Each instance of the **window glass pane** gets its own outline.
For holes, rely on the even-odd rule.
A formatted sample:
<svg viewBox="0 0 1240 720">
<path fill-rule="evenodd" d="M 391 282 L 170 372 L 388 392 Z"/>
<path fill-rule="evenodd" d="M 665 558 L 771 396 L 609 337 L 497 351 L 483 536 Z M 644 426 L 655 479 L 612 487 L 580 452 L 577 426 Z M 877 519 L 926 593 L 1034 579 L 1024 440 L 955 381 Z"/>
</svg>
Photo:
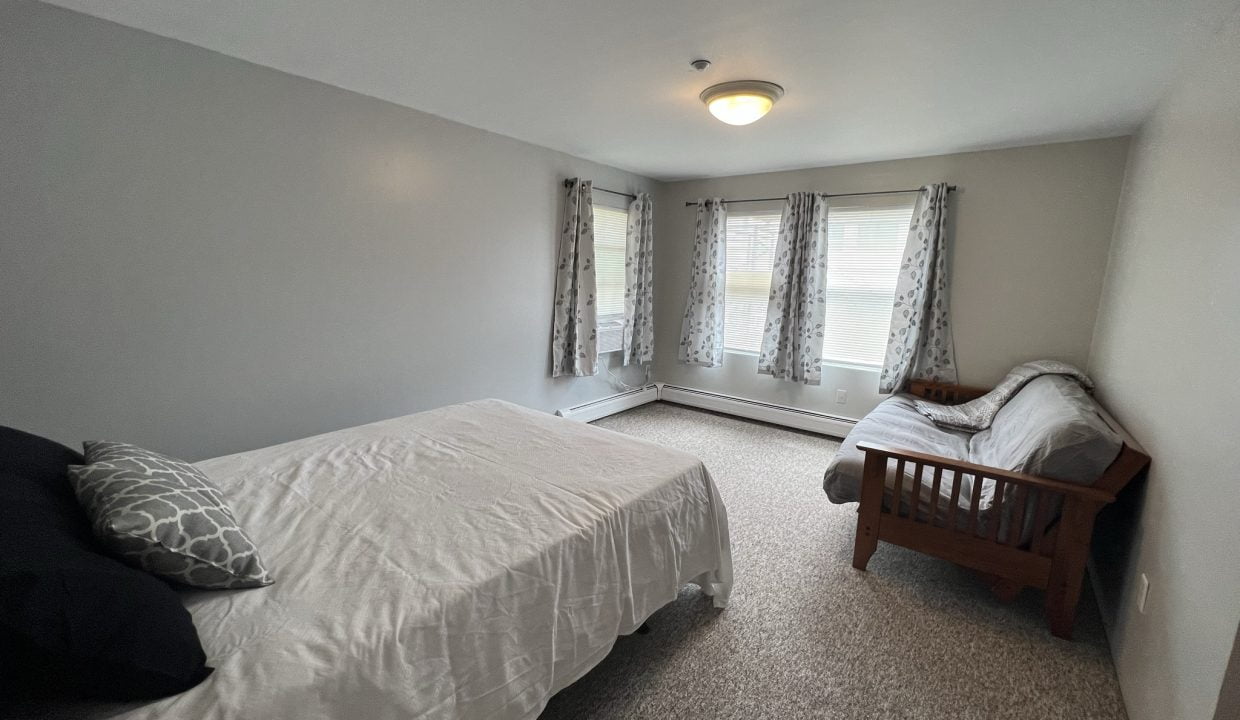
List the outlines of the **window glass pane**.
<svg viewBox="0 0 1240 720">
<path fill-rule="evenodd" d="M 759 353 L 766 316 L 774 254 L 781 218 L 781 210 L 762 210 L 760 211 L 728 212 L 726 230 L 727 256 L 725 302 L 725 349 Z"/>
<path fill-rule="evenodd" d="M 594 216 L 596 281 L 597 289 L 596 303 L 598 326 L 598 352 L 603 353 L 621 350 L 624 315 L 624 298 L 626 279 L 625 269 L 627 210 L 595 204 L 593 208 Z"/>
<path fill-rule="evenodd" d="M 876 199 L 843 198 L 831 204 L 828 214 L 828 277 L 826 322 L 823 356 L 828 361 L 867 366 L 881 366 L 884 359 L 897 278 L 913 210 L 913 197 Z"/>
</svg>

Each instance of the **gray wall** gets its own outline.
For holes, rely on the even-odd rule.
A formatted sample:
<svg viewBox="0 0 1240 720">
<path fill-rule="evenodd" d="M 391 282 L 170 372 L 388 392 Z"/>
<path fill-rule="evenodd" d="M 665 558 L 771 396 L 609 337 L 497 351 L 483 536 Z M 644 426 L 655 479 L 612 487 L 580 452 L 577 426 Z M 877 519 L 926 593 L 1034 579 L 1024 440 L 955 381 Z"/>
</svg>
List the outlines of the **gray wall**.
<svg viewBox="0 0 1240 720">
<path fill-rule="evenodd" d="M 87 438 L 120 438 L 193 459 L 246 449 L 458 401 L 493 396 L 548 410 L 612 393 L 606 377 L 550 380 L 549 342 L 555 247 L 562 178 L 579 175 L 616 190 L 656 189 L 652 181 L 408 109 L 75 13 L 25 1 L 5 0 L 0 12 L 0 422 L 74 443 Z"/>
<path fill-rule="evenodd" d="M 860 418 L 877 404 L 878 372 L 827 366 L 821 387 L 800 386 L 756 375 L 756 357 L 729 353 L 722 368 L 705 369 L 678 364 L 676 354 L 693 244 L 694 209 L 684 207 L 684 201 L 709 196 L 732 198 L 778 197 L 794 191 L 853 192 L 918 187 L 929 182 L 946 181 L 960 186 L 950 199 L 952 312 L 961 383 L 992 386 L 1015 364 L 1045 356 L 1085 366 L 1127 157 L 1127 137 L 844 166 L 664 184 L 657 215 L 657 313 L 656 374 L 661 381 L 827 412 L 842 417 Z M 848 389 L 848 404 L 835 404 L 835 389 Z"/>
<path fill-rule="evenodd" d="M 1090 373 L 1099 383 L 1099 396 L 1149 451 L 1154 461 L 1143 494 L 1100 526 L 1097 562 L 1101 601 L 1128 710 L 1132 720 L 1206 720 L 1212 716 L 1240 616 L 1240 486 L 1234 449 L 1240 439 L 1240 201 L 1240 18 L 1238 14 L 1164 99 L 1134 142 L 1093 345 Z M 1145 615 L 1135 609 L 1138 573 L 1146 573 L 1151 582 Z"/>
</svg>

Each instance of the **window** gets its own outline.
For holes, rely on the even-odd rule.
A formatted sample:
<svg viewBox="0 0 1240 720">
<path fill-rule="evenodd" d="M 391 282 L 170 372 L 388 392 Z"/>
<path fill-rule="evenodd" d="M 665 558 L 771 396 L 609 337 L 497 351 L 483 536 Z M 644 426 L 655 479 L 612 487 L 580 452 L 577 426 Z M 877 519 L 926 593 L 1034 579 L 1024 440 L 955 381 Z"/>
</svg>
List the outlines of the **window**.
<svg viewBox="0 0 1240 720">
<path fill-rule="evenodd" d="M 838 363 L 864 366 L 881 367 L 884 361 L 897 279 L 913 210 L 913 196 L 900 196 L 894 202 L 889 196 L 880 199 L 844 198 L 830 206 L 828 214 L 828 268 L 826 320 L 823 359 Z"/>
<path fill-rule="evenodd" d="M 831 204 L 828 214 L 828 257 L 827 302 L 823 359 L 834 363 L 874 367 L 883 365 L 896 282 L 913 209 L 912 198 L 901 196 L 897 198 L 843 198 Z M 725 317 L 725 348 L 754 354 L 760 351 L 770 289 L 770 280 L 781 217 L 781 210 L 748 210 L 740 212 L 729 211 L 727 222 L 727 275 Z"/>
<path fill-rule="evenodd" d="M 621 349 L 625 310 L 626 271 L 625 266 L 626 252 L 627 210 L 602 205 L 593 204 L 594 222 L 595 260 L 597 295 L 598 353 L 614 352 Z"/>
<path fill-rule="evenodd" d="M 766 317 L 775 247 L 783 211 L 776 209 L 738 212 L 728 211 L 726 226 L 725 349 L 754 353 L 759 353 Z"/>
</svg>

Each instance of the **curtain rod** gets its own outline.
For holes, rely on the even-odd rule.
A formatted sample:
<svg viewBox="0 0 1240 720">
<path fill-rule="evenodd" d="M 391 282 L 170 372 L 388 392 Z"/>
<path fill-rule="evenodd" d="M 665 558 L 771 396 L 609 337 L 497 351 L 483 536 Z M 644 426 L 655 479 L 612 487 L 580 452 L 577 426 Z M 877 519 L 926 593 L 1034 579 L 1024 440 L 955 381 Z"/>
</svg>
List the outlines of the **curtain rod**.
<svg viewBox="0 0 1240 720">
<path fill-rule="evenodd" d="M 636 199 L 636 195 L 624 192 L 616 191 L 597 186 L 593 186 L 592 189 L 595 190 L 621 196 L 627 197 L 631 199 Z M 572 179 L 567 179 L 563 182 L 565 187 L 570 187 L 573 181 Z"/>
<path fill-rule="evenodd" d="M 824 193 L 824 197 L 845 197 L 879 195 L 896 194 L 915 193 L 920 192 L 920 188 L 916 189 L 845 193 L 834 194 Z M 786 197 L 760 198 L 729 200 L 723 200 L 724 203 L 742 203 L 775 201 L 784 200 Z M 685 207 L 695 206 L 697 203 L 693 201 L 685 201 Z M 951 192 L 957 190 L 957 186 L 949 185 L 946 191 Z"/>
</svg>

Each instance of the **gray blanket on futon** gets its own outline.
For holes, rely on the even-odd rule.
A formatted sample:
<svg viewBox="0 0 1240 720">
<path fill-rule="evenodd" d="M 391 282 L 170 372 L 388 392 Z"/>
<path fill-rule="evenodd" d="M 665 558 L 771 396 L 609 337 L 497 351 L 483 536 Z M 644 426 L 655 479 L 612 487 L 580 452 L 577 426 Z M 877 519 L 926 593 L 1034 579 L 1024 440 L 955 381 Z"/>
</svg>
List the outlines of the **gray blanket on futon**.
<svg viewBox="0 0 1240 720">
<path fill-rule="evenodd" d="M 972 432 L 980 431 L 989 427 L 998 411 L 1029 382 L 1042 375 L 1061 375 L 1070 377 L 1087 390 L 1093 390 L 1093 383 L 1083 372 L 1068 363 L 1052 360 L 1040 360 L 1022 364 L 1014 368 L 994 390 L 974 400 L 958 405 L 945 405 L 920 399 L 915 401 L 916 410 L 941 427 Z"/>
</svg>

